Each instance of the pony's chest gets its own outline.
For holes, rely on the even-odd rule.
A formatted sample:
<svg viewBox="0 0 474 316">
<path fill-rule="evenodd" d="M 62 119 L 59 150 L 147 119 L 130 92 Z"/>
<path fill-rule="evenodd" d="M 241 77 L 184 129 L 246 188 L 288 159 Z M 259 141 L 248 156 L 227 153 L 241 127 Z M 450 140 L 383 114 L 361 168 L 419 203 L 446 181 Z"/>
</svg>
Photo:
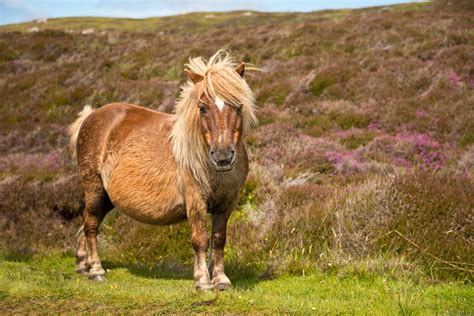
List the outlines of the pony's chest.
<svg viewBox="0 0 474 316">
<path fill-rule="evenodd" d="M 209 201 L 209 211 L 212 213 L 223 210 L 230 206 L 238 197 L 238 194 L 241 188 L 245 181 L 245 175 L 241 174 L 233 175 L 235 174 L 222 174 L 220 181 L 216 181 L 212 187 L 212 193 L 211 197 Z"/>
</svg>

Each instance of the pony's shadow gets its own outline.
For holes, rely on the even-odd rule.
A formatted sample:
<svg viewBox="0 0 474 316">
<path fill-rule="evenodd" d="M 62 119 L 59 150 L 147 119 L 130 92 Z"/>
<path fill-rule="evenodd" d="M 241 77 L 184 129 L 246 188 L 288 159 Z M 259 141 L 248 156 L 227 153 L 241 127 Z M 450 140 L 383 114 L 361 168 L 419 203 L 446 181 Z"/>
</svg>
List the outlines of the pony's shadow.
<svg viewBox="0 0 474 316">
<path fill-rule="evenodd" d="M 172 261 L 165 261 L 153 266 L 142 264 L 134 264 L 103 260 L 101 265 L 106 269 L 125 269 L 135 276 L 151 279 L 178 280 L 193 280 L 193 267 Z M 259 275 L 252 269 L 245 266 L 241 267 L 233 265 L 225 272 L 231 280 L 235 289 L 245 290 L 252 289 L 256 284 L 268 278 L 261 275 Z"/>
<path fill-rule="evenodd" d="M 103 260 L 102 265 L 104 269 L 125 269 L 132 274 L 136 276 L 145 278 L 154 279 L 182 280 L 192 278 L 192 268 L 182 264 L 171 262 L 162 262 L 156 265 L 137 264 L 117 262 L 115 261 Z"/>
</svg>

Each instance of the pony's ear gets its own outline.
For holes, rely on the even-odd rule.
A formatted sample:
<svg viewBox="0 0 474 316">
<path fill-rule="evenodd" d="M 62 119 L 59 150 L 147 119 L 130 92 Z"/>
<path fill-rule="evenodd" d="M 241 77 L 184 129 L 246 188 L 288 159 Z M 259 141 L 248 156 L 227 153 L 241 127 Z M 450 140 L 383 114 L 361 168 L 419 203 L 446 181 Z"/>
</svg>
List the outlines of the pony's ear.
<svg viewBox="0 0 474 316">
<path fill-rule="evenodd" d="M 245 68 L 245 64 L 246 63 L 242 62 L 234 69 L 242 78 L 244 76 Z"/>
<path fill-rule="evenodd" d="M 203 80 L 204 78 L 204 77 L 198 74 L 193 72 L 189 69 L 185 69 L 185 71 L 187 74 L 189 79 L 195 84 Z"/>
</svg>

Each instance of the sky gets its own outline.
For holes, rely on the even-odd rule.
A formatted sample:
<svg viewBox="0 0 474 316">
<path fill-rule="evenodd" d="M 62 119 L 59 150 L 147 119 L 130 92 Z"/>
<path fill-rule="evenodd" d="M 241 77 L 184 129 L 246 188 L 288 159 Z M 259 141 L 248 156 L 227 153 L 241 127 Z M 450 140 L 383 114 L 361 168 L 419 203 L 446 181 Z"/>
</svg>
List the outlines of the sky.
<svg viewBox="0 0 474 316">
<path fill-rule="evenodd" d="M 138 18 L 173 15 L 201 11 L 218 11 L 251 10 L 271 12 L 286 11 L 307 12 L 325 9 L 356 8 L 394 4 L 398 3 L 415 2 L 416 0 L 328 0 L 293 0 L 289 1 L 277 0 L 246 0 L 242 1 L 234 0 L 158 0 L 0 0 L 0 25 L 22 22 L 42 18 L 82 16 L 123 17 Z"/>
</svg>

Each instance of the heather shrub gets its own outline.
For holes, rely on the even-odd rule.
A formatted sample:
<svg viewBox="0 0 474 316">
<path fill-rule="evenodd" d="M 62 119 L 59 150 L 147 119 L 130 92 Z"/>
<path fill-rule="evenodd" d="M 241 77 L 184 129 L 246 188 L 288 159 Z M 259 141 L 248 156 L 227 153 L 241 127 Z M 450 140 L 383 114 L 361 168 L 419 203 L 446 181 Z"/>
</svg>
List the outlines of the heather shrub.
<svg viewBox="0 0 474 316">
<path fill-rule="evenodd" d="M 472 1 L 468 0 L 434 0 L 433 2 L 435 6 L 436 9 L 440 10 L 455 11 L 460 12 L 473 11 L 474 9 L 474 4 Z"/>
<path fill-rule="evenodd" d="M 45 127 L 38 127 L 32 130 L 29 128 L 24 128 L 11 131 L 0 131 L 0 154 L 5 155 L 16 153 L 44 153 L 66 148 L 68 141 L 66 133 L 66 126 L 57 127 L 59 126 Z"/>
<path fill-rule="evenodd" d="M 343 60 L 343 67 L 336 65 L 331 65 L 321 70 L 309 84 L 309 90 L 314 97 L 322 97 L 330 100 L 347 99 L 351 99 L 352 95 L 350 88 L 349 82 L 356 73 L 358 69 L 350 60 Z"/>
<path fill-rule="evenodd" d="M 471 123 L 466 126 L 463 128 L 463 132 L 459 140 L 459 144 L 463 147 L 466 147 L 474 143 L 474 123 L 471 122 Z"/>
<path fill-rule="evenodd" d="M 341 129 L 346 130 L 352 128 L 365 128 L 369 125 L 370 121 L 370 116 L 369 118 L 366 114 L 356 113 L 342 113 L 344 114 L 335 115 L 334 118 L 335 122 L 339 125 Z"/>
<path fill-rule="evenodd" d="M 0 41 L 0 64 L 3 64 L 11 60 L 15 60 L 18 56 L 19 52 L 12 49 L 9 46 L 5 41 Z"/>
<path fill-rule="evenodd" d="M 357 155 L 352 152 L 346 151 L 326 151 L 325 155 L 327 159 L 333 167 L 334 170 L 339 173 L 344 174 L 356 173 L 368 171 L 374 167 L 363 161 L 361 161 Z"/>
<path fill-rule="evenodd" d="M 0 219 L 0 243 L 4 249 L 8 249 L 14 252 L 24 249 L 32 251 L 46 247 L 57 247 L 63 249 L 70 249 L 75 232 L 79 225 L 71 225 L 71 220 L 76 224 L 78 215 L 82 213 L 83 205 L 82 189 L 79 184 L 78 175 L 64 175 L 50 182 L 37 181 L 29 181 L 21 177 L 8 177 L 0 181 Z"/>
<path fill-rule="evenodd" d="M 259 109 L 259 126 L 265 125 L 267 124 L 274 123 L 279 118 L 280 114 L 280 112 L 276 109 L 272 107 L 265 107 Z"/>
<path fill-rule="evenodd" d="M 291 91 L 291 85 L 286 79 L 285 81 L 279 82 L 270 83 L 258 90 L 257 95 L 257 102 L 260 104 L 273 104 L 279 106 L 283 105 L 286 98 Z"/>
<path fill-rule="evenodd" d="M 46 62 L 53 62 L 60 58 L 62 54 L 69 52 L 74 46 L 74 41 L 72 35 L 69 34 L 62 31 L 50 30 L 42 32 L 34 33 L 31 40 L 30 44 L 30 48 L 27 54 L 34 60 L 40 60 Z"/>
<path fill-rule="evenodd" d="M 352 150 L 366 145 L 371 141 L 373 140 L 376 135 L 375 132 L 371 131 L 367 131 L 359 129 L 351 129 L 347 133 L 343 133 L 337 136 L 341 137 L 340 138 L 340 141 L 347 149 Z"/>
<path fill-rule="evenodd" d="M 471 145 L 462 156 L 458 163 L 457 170 L 458 173 L 462 175 L 474 176 L 474 145 Z"/>
<path fill-rule="evenodd" d="M 0 158 L 0 172 L 15 174 L 21 174 L 30 179 L 38 178 L 37 175 L 45 175 L 41 178 L 44 180 L 50 180 L 55 177 L 58 173 L 66 171 L 64 169 L 68 164 L 68 157 L 64 159 L 69 154 L 59 150 L 55 150 L 45 154 L 41 153 L 33 153 L 29 154 L 23 153 L 17 153 L 6 155 Z"/>
<path fill-rule="evenodd" d="M 393 180 L 387 177 L 376 176 L 368 178 L 364 181 L 357 183 L 338 189 L 328 202 L 328 212 L 335 221 L 333 237 L 333 244 L 336 250 L 342 253 L 348 253 L 354 256 L 365 255 L 367 252 L 367 243 L 371 240 L 378 237 L 379 231 L 383 229 L 387 215 L 392 210 L 382 207 L 382 202 L 391 199 L 390 190 Z"/>
<path fill-rule="evenodd" d="M 287 271 L 291 273 L 301 273 L 303 270 L 310 271 L 315 269 L 315 260 L 319 255 L 327 250 L 331 232 L 330 229 L 331 226 L 324 208 L 325 201 L 332 189 L 317 184 L 307 183 L 286 186 L 280 193 L 275 203 L 276 210 L 275 219 L 271 229 L 266 236 L 266 248 L 269 254 L 269 269 L 275 272 Z"/>
<path fill-rule="evenodd" d="M 371 178 L 359 185 L 347 187 L 338 193 L 329 205 L 336 219 L 334 243 L 341 252 L 357 257 L 370 254 L 385 253 L 400 256 L 406 256 L 424 267 L 427 274 L 436 277 L 455 275 L 469 277 L 469 265 L 473 260 L 472 235 L 473 185 L 472 179 L 445 176 L 424 172 L 401 175 L 394 178 L 380 177 Z"/>
<path fill-rule="evenodd" d="M 328 131 L 333 127 L 334 123 L 328 115 L 322 114 L 317 114 L 299 120 L 295 118 L 295 127 L 301 129 L 303 133 L 314 137 L 318 137 L 323 135 L 324 133 Z"/>
<path fill-rule="evenodd" d="M 397 199 L 389 218 L 387 228 L 389 232 L 398 231 L 400 235 L 393 234 L 384 236 L 377 242 L 379 246 L 386 247 L 397 253 L 405 253 L 424 263 L 427 269 L 433 276 L 456 275 L 463 274 L 467 277 L 472 276 L 471 264 L 474 260 L 473 234 L 474 228 L 473 212 L 474 208 L 474 183 L 467 178 L 459 177 L 432 175 L 428 173 L 417 173 L 395 179 L 394 185 L 397 195 Z M 400 238 L 402 235 L 407 238 Z"/>
<path fill-rule="evenodd" d="M 293 168 L 304 169 L 325 169 L 328 165 L 324 152 L 339 146 L 336 143 L 319 138 L 312 137 L 299 132 L 289 124 L 273 123 L 261 127 L 254 133 L 258 141 L 258 153 L 254 156 L 260 163 L 266 166 L 276 164 L 281 166 L 288 170 Z"/>
<path fill-rule="evenodd" d="M 322 138 L 315 138 L 300 134 L 287 143 L 284 154 L 284 165 L 286 170 L 289 171 L 293 169 L 299 172 L 308 171 L 318 173 L 332 173 L 333 167 L 327 155 L 328 152 L 333 151 L 338 152 L 340 148 L 338 144 L 329 140 Z"/>
<path fill-rule="evenodd" d="M 240 195 L 239 200 L 237 207 L 240 208 L 244 207 L 246 205 L 255 205 L 258 201 L 257 191 L 259 186 L 258 179 L 256 178 L 251 174 L 243 186 L 240 191 Z"/>
<path fill-rule="evenodd" d="M 343 271 L 350 262 L 380 256 L 401 258 L 410 271 L 420 271 L 412 265 L 421 266 L 426 275 L 433 277 L 470 277 L 463 268 L 469 269 L 469 264 L 472 260 L 472 203 L 472 182 L 464 179 L 421 172 L 391 177 L 377 176 L 336 189 L 311 183 L 306 180 L 289 182 L 275 191 L 272 199 L 265 200 L 254 208 L 247 209 L 248 214 L 231 224 L 230 246 L 231 262 L 246 262 L 258 270 L 270 275 L 278 274 L 283 272 L 300 273 L 323 269 Z M 448 191 L 442 189 L 445 182 L 451 187 Z M 251 240 L 239 238 L 239 235 L 251 236 Z M 403 270 L 403 265 L 397 267 L 395 263 L 391 268 Z"/>
<path fill-rule="evenodd" d="M 255 207 L 248 208 L 230 227 L 228 258 L 235 272 L 242 263 L 253 273 L 270 276 L 286 272 L 299 274 L 316 270 L 329 270 L 344 274 L 354 268 L 365 273 L 406 273 L 424 274 L 435 278 L 444 277 L 470 277 L 462 268 L 468 268 L 472 259 L 472 227 L 472 181 L 426 173 L 416 173 L 391 177 L 373 176 L 337 189 L 308 182 L 309 178 L 301 178 L 285 182 L 273 191 L 272 199 L 266 199 Z M 367 262 L 358 269 L 352 262 Z M 444 182 L 450 185 L 449 192 L 443 191 Z M 382 258 L 383 265 L 373 258 Z M 249 238 L 238 238 L 245 235 Z"/>
<path fill-rule="evenodd" d="M 395 166 L 406 168 L 410 168 L 414 166 L 419 166 L 423 168 L 438 169 L 442 167 L 445 163 L 444 151 L 439 142 L 428 135 L 422 134 L 410 134 L 406 135 L 387 136 L 389 135 L 380 136 L 375 138 L 363 148 L 358 151 L 358 155 L 366 158 L 385 163 L 389 163 Z"/>
<path fill-rule="evenodd" d="M 324 76 L 320 75 L 311 82 L 310 89 L 311 93 L 316 96 L 320 96 L 324 91 L 325 89 L 333 84 L 335 80 L 332 77 L 328 76 Z"/>
<path fill-rule="evenodd" d="M 317 107 L 318 111 L 325 114 L 329 119 L 337 124 L 341 130 L 347 130 L 353 128 L 367 128 L 371 120 L 370 112 L 357 106 L 350 102 L 341 100 L 336 101 L 328 101 L 320 102 Z"/>
<path fill-rule="evenodd" d="M 244 270 L 255 275 L 264 275 L 269 277 L 286 272 L 295 273 L 300 273 L 304 270 L 309 272 L 317 268 L 314 263 L 328 243 L 323 240 L 327 239 L 329 227 L 323 225 L 326 215 L 322 206 L 331 191 L 328 187 L 308 182 L 308 178 L 302 177 L 286 181 L 283 187 L 274 187 L 270 189 L 272 198 L 266 198 L 260 203 L 255 206 L 248 206 L 235 214 L 229 228 L 227 258 L 233 271 L 238 272 Z"/>
</svg>

